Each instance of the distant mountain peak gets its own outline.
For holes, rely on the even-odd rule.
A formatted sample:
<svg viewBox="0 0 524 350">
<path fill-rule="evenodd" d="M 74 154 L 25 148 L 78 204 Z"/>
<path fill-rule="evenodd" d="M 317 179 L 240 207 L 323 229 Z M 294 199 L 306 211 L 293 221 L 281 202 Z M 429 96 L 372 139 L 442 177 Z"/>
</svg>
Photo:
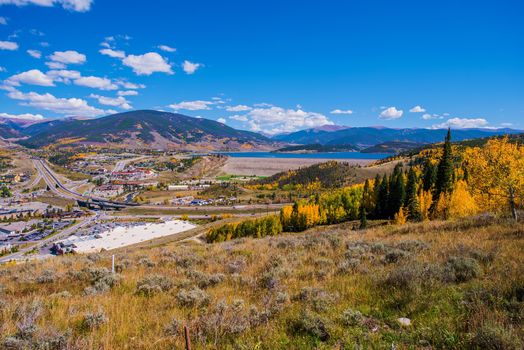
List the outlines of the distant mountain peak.
<svg viewBox="0 0 524 350">
<path fill-rule="evenodd" d="M 77 144 L 110 145 L 115 147 L 138 148 L 150 147 L 164 149 L 209 150 L 239 150 L 247 147 L 251 149 L 272 149 L 275 142 L 262 135 L 247 131 L 238 130 L 210 119 L 196 118 L 180 114 L 153 110 L 135 110 L 97 118 L 82 119 L 76 118 L 70 118 L 50 121 L 29 126 L 23 130 L 24 135 L 30 136 L 26 140 L 20 141 L 21 144 L 30 147 L 39 147 L 61 142 L 59 140 L 75 140 Z"/>
</svg>

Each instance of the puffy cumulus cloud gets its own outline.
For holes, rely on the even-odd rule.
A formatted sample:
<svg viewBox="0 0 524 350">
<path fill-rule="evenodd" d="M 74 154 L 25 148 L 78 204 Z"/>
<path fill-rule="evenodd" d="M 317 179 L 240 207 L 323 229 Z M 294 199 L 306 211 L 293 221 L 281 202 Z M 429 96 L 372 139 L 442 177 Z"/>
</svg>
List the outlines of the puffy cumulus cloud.
<svg viewBox="0 0 524 350">
<path fill-rule="evenodd" d="M 200 110 L 210 110 L 212 105 L 216 102 L 209 101 L 198 100 L 194 101 L 183 101 L 179 103 L 170 104 L 168 107 L 172 108 L 174 110 L 189 110 L 193 111 Z"/>
<path fill-rule="evenodd" d="M 163 51 L 169 52 L 171 53 L 176 51 L 176 48 L 171 47 L 166 45 L 159 45 L 158 48 L 159 49 Z"/>
<path fill-rule="evenodd" d="M 40 114 L 30 114 L 28 113 L 15 115 L 13 114 L 4 113 L 0 113 L 0 118 L 9 119 L 31 120 L 41 120 L 45 117 Z"/>
<path fill-rule="evenodd" d="M 427 110 L 422 107 L 418 105 L 414 107 L 409 110 L 409 112 L 414 113 L 422 113 L 427 112 L 425 111 Z"/>
<path fill-rule="evenodd" d="M 252 109 L 251 107 L 244 105 L 237 105 L 235 106 L 227 106 L 225 109 L 230 112 L 239 112 L 248 111 Z"/>
<path fill-rule="evenodd" d="M 489 124 L 487 120 L 483 118 L 452 118 L 440 124 L 433 125 L 432 128 L 435 129 L 449 128 L 456 129 L 479 128 L 483 128 L 488 127 Z"/>
<path fill-rule="evenodd" d="M 336 109 L 329 112 L 332 114 L 337 114 L 339 115 L 344 114 L 348 115 L 353 114 L 353 111 L 351 110 L 346 110 Z"/>
<path fill-rule="evenodd" d="M 40 59 L 42 55 L 41 51 L 37 50 L 27 50 L 27 53 L 32 57 L 38 59 Z"/>
<path fill-rule="evenodd" d="M 103 90 L 114 90 L 118 89 L 118 86 L 111 81 L 110 79 L 93 76 L 89 76 L 85 77 L 81 77 L 77 79 L 74 80 L 74 84 L 80 86 L 88 87 Z"/>
<path fill-rule="evenodd" d="M 5 17 L 0 16 L 0 25 L 7 25 L 7 18 Z"/>
<path fill-rule="evenodd" d="M 19 46 L 18 45 L 16 42 L 8 41 L 0 41 L 0 50 L 7 50 L 12 51 L 17 50 Z"/>
<path fill-rule="evenodd" d="M 85 55 L 73 50 L 68 50 L 66 51 L 56 51 L 51 55 L 49 57 L 52 62 L 60 63 L 64 65 L 71 64 L 82 64 L 86 62 L 86 57 Z"/>
<path fill-rule="evenodd" d="M 110 57 L 123 59 L 126 56 L 124 51 L 109 49 L 111 48 L 105 48 L 107 49 L 102 49 L 98 51 L 103 55 L 106 55 Z"/>
<path fill-rule="evenodd" d="M 128 100 L 121 96 L 115 98 L 111 97 L 102 96 L 94 94 L 92 94 L 88 97 L 95 98 L 96 98 L 100 104 L 105 105 L 117 107 L 119 107 L 126 110 L 132 109 L 132 107 L 129 102 Z"/>
<path fill-rule="evenodd" d="M 401 118 L 403 114 L 403 110 L 397 110 L 396 107 L 390 107 L 385 109 L 380 113 L 379 118 L 385 120 L 392 120 L 396 119 Z"/>
<path fill-rule="evenodd" d="M 36 85 L 41 86 L 54 86 L 53 79 L 37 69 L 33 69 L 28 71 L 17 74 L 10 77 L 6 80 L 6 83 L 15 86 L 20 86 L 20 84 Z"/>
<path fill-rule="evenodd" d="M 227 122 L 225 118 L 218 118 L 217 120 L 219 123 L 226 124 L 226 122 Z"/>
<path fill-rule="evenodd" d="M 12 99 L 22 101 L 22 105 L 48 110 L 59 114 L 63 114 L 67 116 L 75 116 L 92 117 L 101 115 L 105 113 L 105 111 L 89 105 L 85 100 L 77 98 L 58 98 L 51 94 L 50 93 L 40 94 L 34 92 L 24 93 L 17 90 L 13 90 L 6 95 Z"/>
<path fill-rule="evenodd" d="M 65 69 L 66 67 L 66 65 L 62 63 L 58 62 L 46 62 L 45 64 L 51 69 Z"/>
<path fill-rule="evenodd" d="M 120 96 L 134 96 L 138 95 L 138 92 L 134 90 L 128 90 L 124 91 L 118 91 L 117 95 Z"/>
<path fill-rule="evenodd" d="M 122 61 L 125 66 L 131 67 L 134 72 L 138 75 L 150 75 L 156 72 L 160 72 L 170 74 L 174 74 L 168 61 L 163 58 L 162 56 L 155 52 L 150 52 L 142 55 L 129 55 L 125 57 Z"/>
<path fill-rule="evenodd" d="M 93 0 L 0 0 L 0 5 L 4 5 L 8 4 L 20 6 L 33 5 L 41 6 L 50 7 L 57 5 L 61 6 L 65 9 L 72 11 L 81 12 L 85 12 L 90 10 Z"/>
<path fill-rule="evenodd" d="M 191 74 L 195 73 L 197 69 L 199 69 L 202 65 L 199 63 L 194 63 L 187 60 L 185 60 L 182 65 L 182 67 L 185 73 L 187 74 Z"/>
<path fill-rule="evenodd" d="M 324 115 L 319 113 L 305 111 L 301 109 L 285 109 L 280 107 L 272 106 L 273 107 L 261 108 L 256 108 L 252 110 L 246 115 L 247 119 L 247 123 L 250 129 L 257 132 L 261 131 L 270 134 L 275 134 L 285 132 L 293 132 L 302 129 L 312 128 L 327 125 L 333 125 L 335 124 Z"/>
<path fill-rule="evenodd" d="M 118 85 L 126 89 L 134 89 L 132 90 L 140 89 L 144 89 L 146 86 L 143 84 L 137 84 L 123 80 L 118 80 L 114 82 Z"/>
<path fill-rule="evenodd" d="M 67 84 L 69 84 L 72 80 L 81 78 L 81 74 L 79 71 L 71 70 L 51 70 L 46 73 L 48 77 L 50 77 L 56 82 L 61 82 Z"/>
</svg>

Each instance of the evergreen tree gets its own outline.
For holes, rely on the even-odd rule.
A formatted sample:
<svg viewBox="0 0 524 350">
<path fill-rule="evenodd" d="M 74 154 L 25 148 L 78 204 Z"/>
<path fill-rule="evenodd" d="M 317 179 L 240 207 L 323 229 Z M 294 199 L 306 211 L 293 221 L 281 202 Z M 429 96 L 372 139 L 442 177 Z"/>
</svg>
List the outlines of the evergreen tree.
<svg viewBox="0 0 524 350">
<path fill-rule="evenodd" d="M 374 181 L 373 193 L 374 201 L 374 206 L 372 214 L 374 218 L 378 218 L 379 216 L 378 210 L 379 204 L 379 195 L 381 183 L 381 178 L 379 174 L 377 174 Z"/>
<path fill-rule="evenodd" d="M 408 174 L 408 179 L 406 189 L 406 197 L 407 211 L 408 219 L 412 221 L 421 221 L 421 214 L 420 205 L 417 194 L 417 176 L 412 167 Z"/>
<path fill-rule="evenodd" d="M 437 175 L 437 167 L 429 160 L 427 160 L 425 164 L 424 169 L 422 180 L 423 187 L 424 191 L 428 191 L 432 189 L 435 184 Z"/>
<path fill-rule="evenodd" d="M 404 204 L 405 198 L 405 185 L 404 176 L 402 170 L 402 165 L 398 164 L 395 168 L 390 178 L 389 184 L 390 184 L 387 213 L 387 217 L 392 217 L 396 213 L 397 213 Z"/>
<path fill-rule="evenodd" d="M 448 127 L 448 132 L 445 140 L 442 158 L 441 159 L 438 165 L 436 182 L 435 185 L 435 197 L 437 201 L 442 193 L 451 193 L 453 186 L 453 179 L 454 175 L 453 166 L 452 156 L 451 141 L 451 132 Z"/>
<path fill-rule="evenodd" d="M 381 181 L 380 186 L 378 190 L 377 203 L 377 212 L 378 218 L 386 218 L 390 215 L 388 215 L 389 193 L 389 183 L 388 178 L 386 174 L 385 173 Z"/>
<path fill-rule="evenodd" d="M 360 209 L 360 229 L 366 229 L 367 227 L 367 212 L 365 207 L 362 202 Z"/>
</svg>

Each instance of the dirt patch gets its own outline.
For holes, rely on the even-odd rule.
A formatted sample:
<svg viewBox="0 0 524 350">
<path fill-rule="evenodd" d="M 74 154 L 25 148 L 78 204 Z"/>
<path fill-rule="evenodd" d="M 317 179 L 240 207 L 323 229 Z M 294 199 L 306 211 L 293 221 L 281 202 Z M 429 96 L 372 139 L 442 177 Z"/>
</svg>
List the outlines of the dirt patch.
<svg viewBox="0 0 524 350">
<path fill-rule="evenodd" d="M 329 161 L 330 159 L 293 158 L 261 158 L 237 157 L 239 158 L 229 157 L 221 169 L 224 174 L 239 175 L 244 175 L 269 176 L 284 171 L 295 169 Z M 352 164 L 356 164 L 365 165 L 370 164 L 374 160 L 362 159 L 337 159 L 336 161 L 346 162 Z"/>
</svg>

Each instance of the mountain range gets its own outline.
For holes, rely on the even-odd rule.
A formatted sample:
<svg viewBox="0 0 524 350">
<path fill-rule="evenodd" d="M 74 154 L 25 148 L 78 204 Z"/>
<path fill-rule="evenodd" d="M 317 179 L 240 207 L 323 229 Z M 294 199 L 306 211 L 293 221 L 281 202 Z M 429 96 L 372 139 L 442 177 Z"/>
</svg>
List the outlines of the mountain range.
<svg viewBox="0 0 524 350">
<path fill-rule="evenodd" d="M 275 142 L 262 135 L 252 132 L 234 129 L 224 124 L 208 119 L 191 117 L 180 114 L 149 110 L 137 110 L 94 119 L 60 119 L 31 124 L 17 131 L 9 130 L 2 133 L 7 134 L 18 134 L 23 137 L 17 142 L 32 149 L 57 143 L 101 145 L 132 148 L 149 148 L 195 150 L 223 150 L 254 149 L 269 149 Z"/>
<path fill-rule="evenodd" d="M 447 130 L 443 129 L 411 129 L 407 128 L 401 129 L 396 129 L 380 127 L 348 127 L 332 131 L 318 128 L 298 131 L 293 133 L 277 135 L 272 139 L 289 144 L 305 144 L 338 145 L 350 144 L 360 149 L 363 149 L 387 142 L 404 142 L 424 144 L 439 142 L 444 140 Z M 470 139 L 489 137 L 494 135 L 518 133 L 521 131 L 509 129 L 457 129 L 452 132 L 454 141 L 460 141 Z"/>
<path fill-rule="evenodd" d="M 277 135 L 271 137 L 248 131 L 235 129 L 217 121 L 187 116 L 181 114 L 150 110 L 138 110 L 116 114 L 94 119 L 84 119 L 72 118 L 38 121 L 31 121 L 7 119 L 0 119 L 0 138 L 4 140 L 8 139 L 30 148 L 37 148 L 56 144 L 85 145 L 98 145 L 112 147 L 166 149 L 197 151 L 231 151 L 248 150 L 252 151 L 273 150 L 292 145 L 352 146 L 353 149 L 362 150 L 389 142 L 417 144 L 427 144 L 443 141 L 447 130 L 439 129 L 394 129 L 382 127 L 358 127 L 328 126 Z M 521 132 L 509 129 L 460 129 L 453 131 L 453 140 L 458 141 Z M 397 149 L 406 145 L 396 144 Z"/>
</svg>

